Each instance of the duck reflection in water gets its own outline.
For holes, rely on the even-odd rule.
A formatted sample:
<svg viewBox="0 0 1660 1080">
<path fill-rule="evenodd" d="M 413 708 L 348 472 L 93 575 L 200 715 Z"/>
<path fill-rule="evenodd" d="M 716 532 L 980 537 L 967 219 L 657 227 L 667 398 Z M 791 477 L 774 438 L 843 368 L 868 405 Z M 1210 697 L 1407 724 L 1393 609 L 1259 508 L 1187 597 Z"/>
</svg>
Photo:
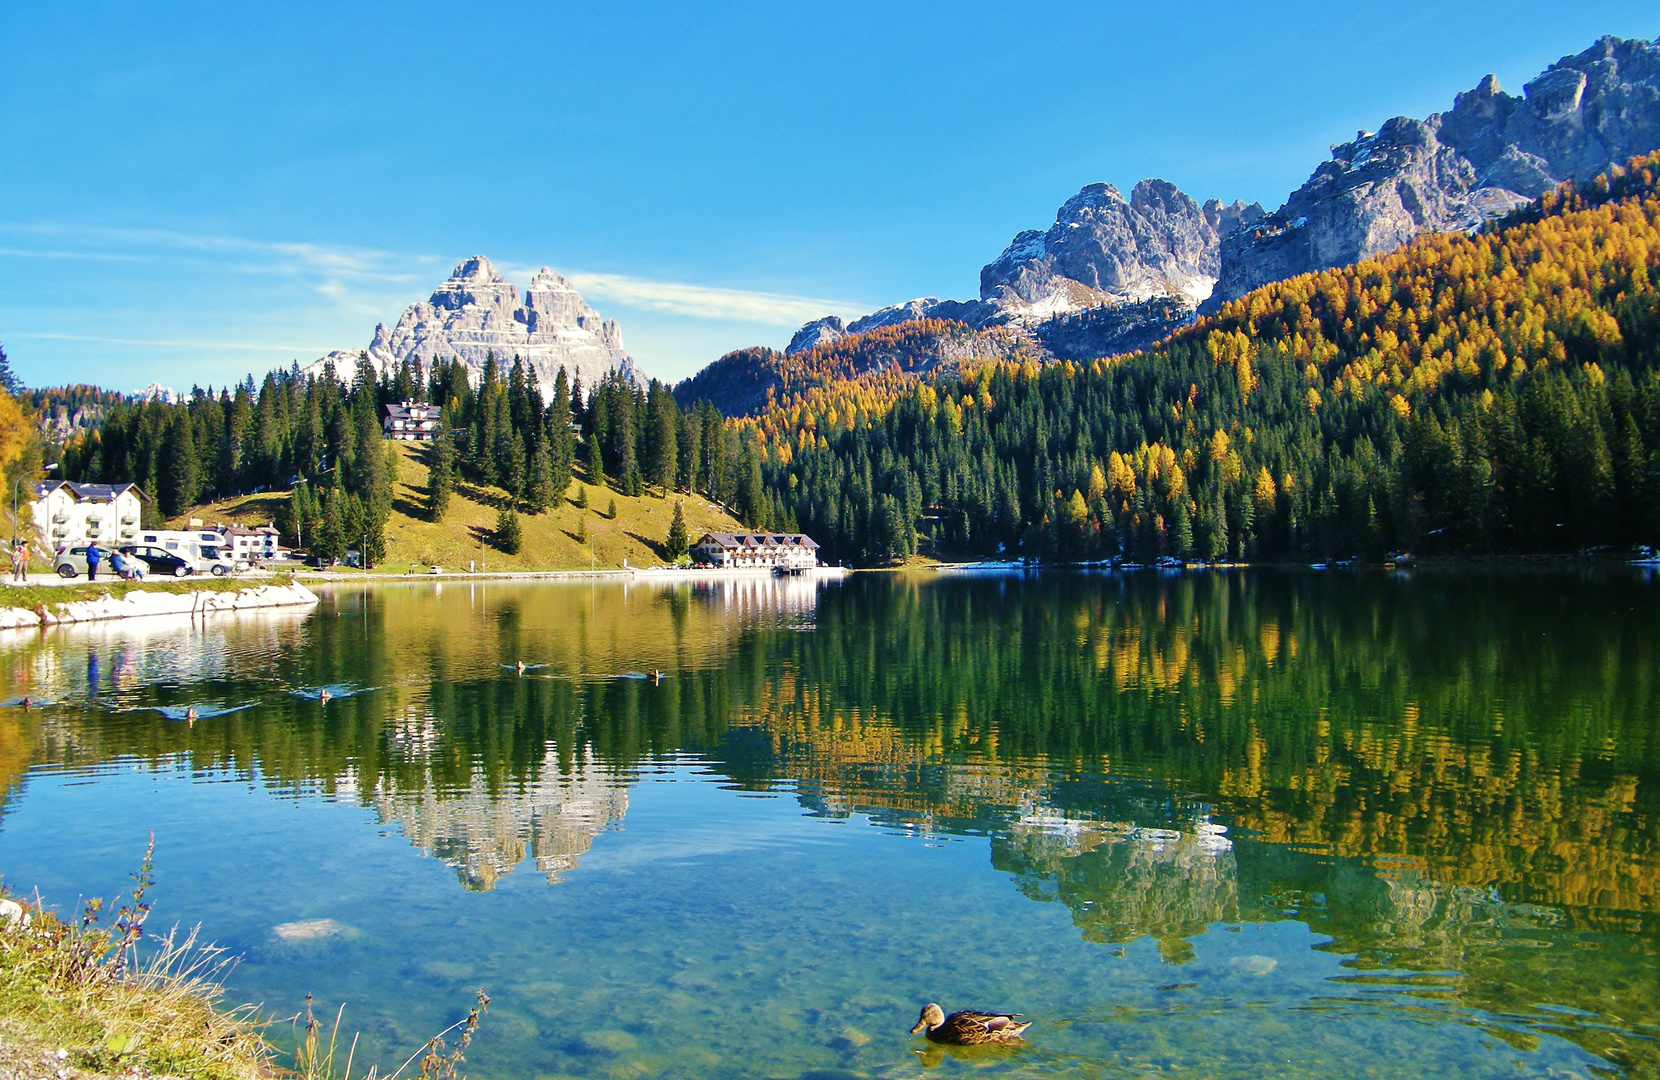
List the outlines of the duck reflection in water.
<svg viewBox="0 0 1660 1080">
<path fill-rule="evenodd" d="M 259 702 L 248 702 L 233 706 L 225 706 L 213 701 L 213 703 L 193 704 L 182 706 L 163 706 L 152 709 L 169 720 L 182 721 L 192 727 L 197 720 L 210 719 L 235 713 L 254 707 Z M 151 711 L 149 710 L 129 710 L 133 711 Z"/>
<path fill-rule="evenodd" d="M 358 688 L 343 684 L 329 684 L 321 687 L 298 689 L 290 692 L 295 696 L 309 700 L 313 700 L 325 705 L 331 700 L 350 697 L 371 692 L 380 688 L 371 686 Z"/>
</svg>

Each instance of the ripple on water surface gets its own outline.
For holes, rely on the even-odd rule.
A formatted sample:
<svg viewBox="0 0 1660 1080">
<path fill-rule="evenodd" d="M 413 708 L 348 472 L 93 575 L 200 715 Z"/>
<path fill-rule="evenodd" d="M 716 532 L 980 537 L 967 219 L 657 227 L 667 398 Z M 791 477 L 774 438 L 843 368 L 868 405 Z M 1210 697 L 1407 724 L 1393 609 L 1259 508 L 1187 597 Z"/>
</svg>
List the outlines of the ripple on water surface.
<svg viewBox="0 0 1660 1080">
<path fill-rule="evenodd" d="M 8 645 L 0 694 L 46 704 L 0 711 L 0 865 L 13 886 L 37 886 L 52 903 L 117 890 L 156 831 L 158 919 L 193 924 L 242 955 L 231 994 L 292 1013 L 308 991 L 364 1033 L 363 1054 L 393 1064 L 464 1012 L 479 986 L 495 1001 L 468 1062 L 484 1076 L 1147 1076 L 1576 1076 L 1657 1070 L 1657 718 L 1655 604 L 1632 604 L 1633 579 L 1418 574 L 1411 582 L 1267 574 L 1125 578 L 747 583 L 741 591 L 592 587 L 388 588 L 331 595 L 312 618 L 246 616 L 147 630 L 49 633 Z M 1035 1024 L 1019 1048 L 943 1048 L 905 1033 L 927 1001 L 1021 1012 Z"/>
</svg>

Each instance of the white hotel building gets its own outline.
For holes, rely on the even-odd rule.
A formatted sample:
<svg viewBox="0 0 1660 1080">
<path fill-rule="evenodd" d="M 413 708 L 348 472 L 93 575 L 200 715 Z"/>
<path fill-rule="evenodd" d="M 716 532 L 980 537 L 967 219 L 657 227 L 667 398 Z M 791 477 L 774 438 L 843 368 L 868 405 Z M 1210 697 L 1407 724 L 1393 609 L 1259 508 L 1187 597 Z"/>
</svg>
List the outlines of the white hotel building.
<svg viewBox="0 0 1660 1080">
<path fill-rule="evenodd" d="M 49 481 L 35 484 L 30 510 L 38 539 L 44 540 L 52 551 L 96 541 L 102 545 L 118 546 L 134 542 L 140 527 L 142 504 L 149 499 L 135 484 L 81 484 L 65 481 Z"/>
</svg>

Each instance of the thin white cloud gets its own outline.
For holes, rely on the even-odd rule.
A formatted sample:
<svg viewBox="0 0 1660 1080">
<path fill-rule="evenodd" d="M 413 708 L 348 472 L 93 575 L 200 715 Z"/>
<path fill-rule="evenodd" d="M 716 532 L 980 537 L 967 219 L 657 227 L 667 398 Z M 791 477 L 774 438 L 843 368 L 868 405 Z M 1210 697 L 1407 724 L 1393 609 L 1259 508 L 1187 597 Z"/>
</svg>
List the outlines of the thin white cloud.
<svg viewBox="0 0 1660 1080">
<path fill-rule="evenodd" d="M 7 336 L 17 339 L 44 339 L 151 347 L 186 348 L 303 354 L 329 352 L 329 346 L 268 343 L 125 338 L 44 332 L 13 332 Z"/>
<path fill-rule="evenodd" d="M 602 298 L 626 305 L 708 320 L 739 321 L 768 325 L 793 327 L 829 314 L 849 314 L 870 309 L 855 302 L 638 278 L 619 274 L 573 271 L 565 275 L 587 299 Z"/>
<path fill-rule="evenodd" d="M 212 260 L 218 273 L 229 269 L 246 275 L 291 278 L 338 308 L 357 314 L 375 315 L 408 302 L 409 295 L 435 274 L 441 262 L 437 257 L 400 254 L 377 249 L 287 241 L 270 241 L 231 236 L 185 233 L 169 230 L 76 225 L 0 223 L 0 235 L 47 240 L 50 246 L 16 244 L 0 247 L 0 255 L 23 258 L 76 259 L 115 261 L 171 261 L 193 257 Z"/>
<path fill-rule="evenodd" d="M 43 309 L 35 305 L 27 317 L 10 319 L 14 328 L 6 337 L 111 347 L 99 351 L 170 349 L 193 354 L 242 353 L 277 361 L 321 356 L 334 349 L 362 347 L 376 321 L 392 322 L 410 302 L 423 299 L 460 259 L 355 246 L 83 224 L 0 222 L 0 260 L 86 261 L 108 265 L 96 273 L 116 293 L 148 295 L 145 280 L 170 282 L 170 287 L 145 308 L 145 325 L 122 326 L 130 337 L 55 331 L 81 328 L 56 318 L 42 326 Z M 642 330 L 659 345 L 643 358 L 648 365 L 687 366 L 683 339 L 702 340 L 720 324 L 747 324 L 769 337 L 830 314 L 854 317 L 875 307 L 846 300 L 653 279 L 618 273 L 576 270 L 564 272 L 572 284 L 607 315 L 621 314 L 626 329 Z M 222 315 L 220 327 L 200 326 L 201 338 L 175 338 L 167 319 L 187 313 Z M 538 267 L 497 263 L 500 272 L 523 290 Z M 291 336 L 335 338 L 326 344 L 291 344 Z M 256 340 L 266 331 L 283 340 Z M 205 301 L 198 296 L 204 289 L 215 298 Z"/>
</svg>

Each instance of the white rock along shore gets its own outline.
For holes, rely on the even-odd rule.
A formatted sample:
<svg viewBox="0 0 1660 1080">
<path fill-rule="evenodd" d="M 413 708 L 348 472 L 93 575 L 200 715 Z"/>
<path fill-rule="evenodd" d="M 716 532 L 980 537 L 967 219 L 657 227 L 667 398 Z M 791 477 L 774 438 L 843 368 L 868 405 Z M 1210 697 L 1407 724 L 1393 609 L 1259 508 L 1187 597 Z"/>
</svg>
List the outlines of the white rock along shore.
<svg viewBox="0 0 1660 1080">
<path fill-rule="evenodd" d="M 133 591 L 118 599 L 109 596 L 48 606 L 39 611 L 15 607 L 0 608 L 0 630 L 64 623 L 76 623 L 157 615 L 204 614 L 221 611 L 237 611 L 258 608 L 317 604 L 319 598 L 303 585 L 296 582 L 283 585 L 267 584 L 234 591 L 211 591 L 180 593 Z"/>
</svg>

